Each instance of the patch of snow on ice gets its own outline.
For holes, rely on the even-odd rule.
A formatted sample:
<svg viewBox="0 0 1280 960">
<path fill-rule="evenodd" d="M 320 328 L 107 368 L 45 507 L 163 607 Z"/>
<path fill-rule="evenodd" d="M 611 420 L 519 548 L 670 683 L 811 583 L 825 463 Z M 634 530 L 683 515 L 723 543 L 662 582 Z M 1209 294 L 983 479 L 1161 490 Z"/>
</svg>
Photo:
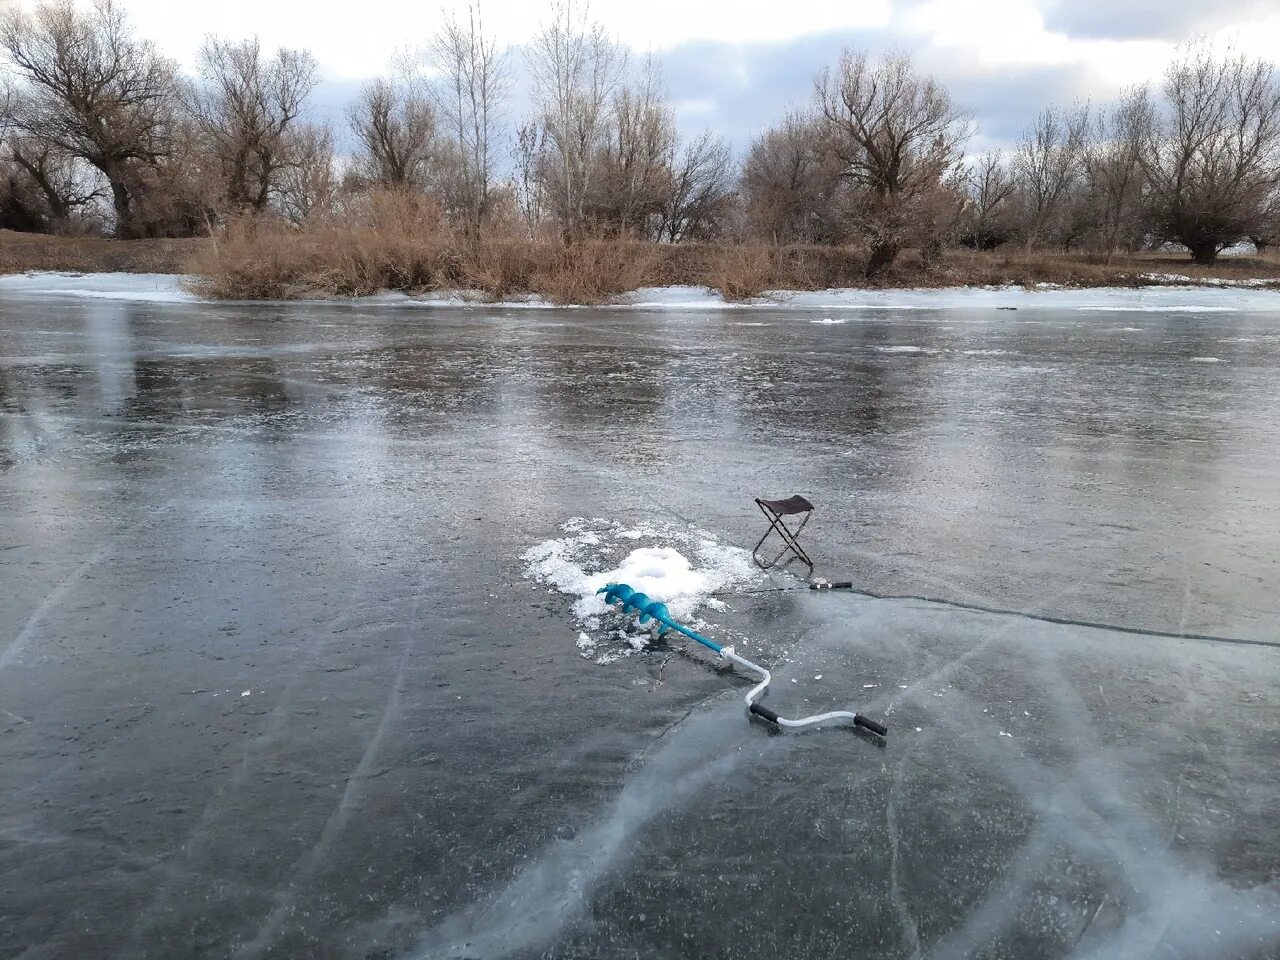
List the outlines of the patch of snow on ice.
<svg viewBox="0 0 1280 960">
<path fill-rule="evenodd" d="M 533 546 L 522 554 L 526 576 L 575 598 L 571 610 L 580 629 L 576 643 L 582 656 L 604 664 L 643 650 L 653 634 L 635 625 L 633 617 L 624 617 L 617 608 L 607 605 L 597 591 L 610 583 L 624 583 L 668 605 L 674 620 L 697 628 L 697 615 L 704 607 L 716 610 L 726 609 L 713 593 L 761 581 L 762 576 L 752 563 L 749 551 L 719 543 L 711 534 L 698 528 L 646 523 L 632 527 L 601 519 L 572 518 L 560 527 L 564 535 Z"/>
<path fill-rule="evenodd" d="M 847 320 L 843 318 L 837 319 L 828 317 L 817 320 L 811 320 L 810 323 L 828 325 L 843 324 L 847 322 Z"/>
<path fill-rule="evenodd" d="M 69 296 L 83 298 L 162 303 L 185 303 L 196 302 L 198 298 L 185 288 L 186 277 L 166 274 L 90 273 L 34 271 L 0 277 L 0 294 L 44 296 Z"/>
<path fill-rule="evenodd" d="M 892 345 L 888 346 L 875 346 L 874 348 L 877 352 L 886 353 L 916 354 L 917 353 L 931 353 L 935 351 L 913 345 Z"/>
<path fill-rule="evenodd" d="M 1149 312 L 1172 313 L 1192 313 L 1239 312 L 1239 308 L 1234 306 L 1206 304 L 1202 305 L 1186 304 L 1161 304 L 1157 306 L 1150 306 L 1142 304 L 1092 304 L 1075 307 L 1076 311 L 1103 312 Z"/>
<path fill-rule="evenodd" d="M 1198 356 L 1190 358 L 1190 362 L 1203 363 L 1220 363 L 1225 362 L 1220 358 L 1209 356 Z"/>
<path fill-rule="evenodd" d="M 726 302 L 719 292 L 708 287 L 686 286 L 670 286 L 666 287 L 644 287 L 619 296 L 613 305 L 634 308 L 693 309 L 701 310 L 730 308 L 736 305 Z"/>
</svg>

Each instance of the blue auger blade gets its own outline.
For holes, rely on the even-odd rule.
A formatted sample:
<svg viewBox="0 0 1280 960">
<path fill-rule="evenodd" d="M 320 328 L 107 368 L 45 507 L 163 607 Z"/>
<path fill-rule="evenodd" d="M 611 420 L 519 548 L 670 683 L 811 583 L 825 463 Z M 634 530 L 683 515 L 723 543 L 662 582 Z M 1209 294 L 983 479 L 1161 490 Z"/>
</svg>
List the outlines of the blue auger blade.
<svg viewBox="0 0 1280 960">
<path fill-rule="evenodd" d="M 654 619 L 663 625 L 658 635 L 661 636 L 670 630 L 674 630 L 717 652 L 721 651 L 721 646 L 686 627 L 674 622 L 666 605 L 649 597 L 626 584 L 610 584 L 598 589 L 597 594 L 603 593 L 607 603 L 619 603 L 624 613 L 639 612 L 639 621 L 642 625 Z"/>
<path fill-rule="evenodd" d="M 620 602 L 625 604 L 626 600 L 630 598 L 634 592 L 633 588 L 626 584 L 609 584 L 597 590 L 597 594 L 605 593 L 605 602 L 611 604 Z"/>
<path fill-rule="evenodd" d="M 670 621 L 670 614 L 666 604 L 659 601 L 653 601 L 646 606 L 643 614 L 640 619 L 640 623 L 644 624 L 652 620 L 659 622 L 662 626 L 662 633 L 669 629 Z"/>
<path fill-rule="evenodd" d="M 623 602 L 623 610 L 629 613 L 640 613 L 649 603 L 653 602 L 647 595 L 641 592 L 634 592 Z"/>
<path fill-rule="evenodd" d="M 637 604 L 638 616 L 638 623 L 641 625 L 646 625 L 654 619 L 654 608 L 660 605 L 659 601 L 653 600 L 646 596 L 644 604 Z"/>
</svg>

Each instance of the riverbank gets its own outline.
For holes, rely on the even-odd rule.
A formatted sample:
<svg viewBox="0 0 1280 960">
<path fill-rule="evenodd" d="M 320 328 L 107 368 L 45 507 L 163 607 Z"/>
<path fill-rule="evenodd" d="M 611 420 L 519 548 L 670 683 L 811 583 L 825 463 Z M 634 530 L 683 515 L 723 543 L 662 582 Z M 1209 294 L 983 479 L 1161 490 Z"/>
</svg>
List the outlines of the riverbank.
<svg viewBox="0 0 1280 960">
<path fill-rule="evenodd" d="M 256 230 L 232 232 L 225 237 L 122 241 L 93 237 L 56 237 L 0 231 L 0 275 L 50 271 L 65 274 L 158 274 L 184 278 L 182 286 L 204 299 L 239 300 L 339 299 L 397 292 L 411 297 L 442 296 L 480 301 L 591 305 L 625 301 L 635 290 L 706 287 L 728 303 L 777 298 L 777 291 L 808 293 L 832 290 L 899 290 L 1024 287 L 1031 290 L 1166 287 L 1280 288 L 1280 257 L 1273 255 L 1223 256 L 1214 266 L 1199 266 L 1171 251 L 1104 258 L 1084 253 L 948 250 L 939 260 L 928 262 L 916 251 L 906 251 L 892 270 L 872 283 L 866 282 L 864 253 L 856 248 L 692 244 L 666 245 L 597 239 L 571 246 L 501 237 L 461 243 L 435 236 L 379 231 L 307 231 Z"/>
<path fill-rule="evenodd" d="M 1054 310 L 1091 311 L 1104 315 L 1118 311 L 1159 310 L 1172 313 L 1273 313 L 1277 302 L 1275 288 L 1245 281 L 1191 284 L 1169 282 L 1137 286 L 1111 287 L 1070 287 L 1052 284 L 867 289 L 854 287 L 805 291 L 771 290 L 751 298 L 731 300 L 712 287 L 683 285 L 636 288 L 613 297 L 609 303 L 571 308 L 616 311 L 716 312 L 725 310 L 779 312 L 806 318 L 810 323 L 837 325 L 878 315 L 895 316 L 914 311 Z M 0 299 L 108 300 L 141 303 L 176 304 L 227 303 L 248 307 L 274 300 L 221 300 L 202 296 L 200 279 L 185 274 L 32 271 L 0 277 Z M 294 299 L 292 303 L 379 311 L 390 310 L 444 311 L 459 308 L 507 312 L 554 310 L 561 306 L 539 295 L 518 295 L 500 300 L 488 299 L 481 290 L 412 292 L 385 291 L 372 295 Z"/>
</svg>

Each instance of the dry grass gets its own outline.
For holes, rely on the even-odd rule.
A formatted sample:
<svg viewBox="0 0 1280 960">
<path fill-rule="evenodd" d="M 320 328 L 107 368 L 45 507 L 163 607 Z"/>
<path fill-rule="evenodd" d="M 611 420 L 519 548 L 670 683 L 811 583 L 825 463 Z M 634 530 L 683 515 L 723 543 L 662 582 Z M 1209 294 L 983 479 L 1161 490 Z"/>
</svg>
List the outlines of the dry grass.
<svg viewBox="0 0 1280 960">
<path fill-rule="evenodd" d="M 353 296 L 389 289 L 413 292 L 464 288 L 494 300 L 533 293 L 557 303 L 602 303 L 636 287 L 684 284 L 715 288 L 728 300 L 745 300 L 771 289 L 809 290 L 867 286 L 865 252 L 853 247 L 773 247 L 755 244 L 701 244 L 659 245 L 619 239 L 590 239 L 567 245 L 554 239 L 532 240 L 515 233 L 470 237 L 452 231 L 429 200 L 392 194 L 369 196 L 339 217 L 326 218 L 299 230 L 275 221 L 236 222 L 214 239 L 117 241 L 99 238 L 60 238 L 0 231 L 0 272 L 39 270 L 191 273 L 204 296 L 229 299 L 286 299 Z M 1201 283 L 1263 279 L 1280 284 L 1280 255 L 1225 257 L 1209 268 L 1173 253 L 1147 253 L 1109 258 L 1080 253 L 950 250 L 939 263 L 926 264 L 916 251 L 905 252 L 891 270 L 872 284 L 880 288 L 1055 284 L 1070 287 L 1127 286 L 1183 281 L 1163 277 L 1186 277 Z"/>
<path fill-rule="evenodd" d="M 271 221 L 233 222 L 187 265 L 203 295 L 232 299 L 292 299 L 321 296 L 356 296 L 389 289 L 413 292 L 462 289 L 476 291 L 493 299 L 534 292 L 556 303 L 600 303 L 645 283 L 659 256 L 655 245 L 623 241 L 585 240 L 572 244 L 499 235 L 476 238 L 449 229 L 430 201 L 405 195 L 381 194 L 367 198 L 358 208 L 299 230 Z"/>
<path fill-rule="evenodd" d="M 164 273 L 181 273 L 198 250 L 209 241 L 202 239 L 117 241 L 99 237 L 66 237 L 21 233 L 0 230 L 0 274 L 34 271 Z"/>
<path fill-rule="evenodd" d="M 557 304 L 587 304 L 605 302 L 623 293 L 651 283 L 655 266 L 658 262 L 655 245 L 623 241 L 586 240 L 571 245 L 539 244 L 545 256 L 544 262 L 531 278 L 529 290 Z"/>
<path fill-rule="evenodd" d="M 295 299 L 307 297 L 368 295 L 382 290 L 435 289 L 456 285 L 460 275 L 458 261 L 437 209 L 429 201 L 405 195 L 381 194 L 370 197 L 346 216 L 321 219 L 302 231 L 273 220 L 244 220 L 231 223 L 186 265 L 195 278 L 198 291 L 207 296 L 230 299 Z"/>
</svg>

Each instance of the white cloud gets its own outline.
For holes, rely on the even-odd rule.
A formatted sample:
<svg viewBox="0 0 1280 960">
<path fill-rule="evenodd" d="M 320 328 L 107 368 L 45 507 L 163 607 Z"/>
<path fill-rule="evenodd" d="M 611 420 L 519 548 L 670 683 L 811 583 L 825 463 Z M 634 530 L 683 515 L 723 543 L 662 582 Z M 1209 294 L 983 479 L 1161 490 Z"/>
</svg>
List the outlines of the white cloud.
<svg viewBox="0 0 1280 960">
<path fill-rule="evenodd" d="M 945 52 L 963 73 L 990 72 L 1009 67 L 1077 66 L 1084 69 L 1112 90 L 1158 76 L 1174 52 L 1171 42 L 1147 39 L 1080 39 L 1048 28 L 1039 6 L 1029 0 L 931 0 L 905 12 L 900 21 L 901 32 L 912 42 L 908 43 Z"/>
<path fill-rule="evenodd" d="M 955 56 L 968 71 L 1022 65 L 1081 65 L 1107 81 L 1120 86 L 1158 73 L 1171 54 L 1175 38 L 1150 39 L 1134 36 L 1132 25 L 1114 39 L 1099 35 L 1096 26 L 1080 37 L 1046 26 L 1046 13 L 1058 14 L 1057 0 L 809 0 L 797 3 L 752 0 L 594 0 L 589 12 L 636 51 L 667 49 L 697 39 L 733 44 L 775 43 L 823 33 L 856 34 L 860 31 L 897 37 L 903 46 L 932 48 Z M 208 32 L 237 38 L 256 31 L 267 44 L 310 48 L 333 78 L 362 78 L 381 72 L 396 50 L 423 44 L 439 24 L 442 7 L 417 0 L 362 0 L 360 4 L 290 0 L 235 0 L 178 10 L 169 0 L 122 0 L 140 31 L 188 65 Z M 1234 36 L 1240 49 L 1270 57 L 1280 48 L 1280 12 L 1271 5 L 1245 5 L 1236 21 L 1222 24 L 1223 13 L 1215 14 L 1214 36 Z M 520 44 L 533 35 L 550 8 L 539 0 L 490 0 L 483 4 L 487 27 L 505 44 Z M 1145 11 L 1151 0 L 1116 0 L 1110 5 L 1119 16 L 1129 7 Z M 1184 29 L 1195 30 L 1193 19 Z"/>
<path fill-rule="evenodd" d="M 710 128 L 727 133 L 739 147 L 765 124 L 775 121 L 787 105 L 808 100 L 813 74 L 848 44 L 880 50 L 893 45 L 915 53 L 922 68 L 940 77 L 974 113 L 993 143 L 1006 139 L 1047 102 L 1107 101 L 1126 85 L 1159 78 L 1179 42 L 1201 32 L 1250 54 L 1274 59 L 1280 49 L 1280 0 L 1238 0 L 1228 7 L 1206 5 L 1200 0 L 800 0 L 593 0 L 589 12 L 638 53 L 665 50 L 673 100 L 688 129 Z M 218 4 L 178 7 L 169 0 L 120 0 L 140 32 L 189 68 L 206 33 L 238 38 L 257 32 L 268 49 L 280 45 L 309 48 L 317 57 L 331 94 L 354 88 L 351 82 L 383 73 L 396 52 L 423 46 L 440 24 L 442 5 L 466 0 L 343 0 L 223 0 Z M 550 11 L 550 0 L 483 0 L 486 28 L 506 46 L 526 43 Z M 523 110 L 528 96 L 518 88 L 513 110 Z M 341 107 L 325 103 L 325 113 L 341 117 Z"/>
<path fill-rule="evenodd" d="M 122 0 L 139 30 L 186 64 L 192 63 L 204 35 L 209 33 L 237 37 L 256 32 L 267 44 L 310 48 L 329 73 L 337 77 L 365 77 L 383 70 L 396 49 L 418 46 L 427 41 L 440 22 L 442 5 L 404 0 L 363 0 L 359 4 L 289 0 L 223 0 L 218 4 L 185 7 L 179 16 L 170 0 Z M 892 16 L 891 0 L 810 0 L 797 4 L 780 4 L 772 0 L 644 0 L 598 0 L 590 5 L 590 14 L 636 51 L 663 49 L 698 38 L 737 43 L 785 40 L 817 32 L 884 27 Z M 550 3 L 490 0 L 482 5 L 487 28 L 504 44 L 518 45 L 532 37 L 550 10 Z"/>
</svg>

